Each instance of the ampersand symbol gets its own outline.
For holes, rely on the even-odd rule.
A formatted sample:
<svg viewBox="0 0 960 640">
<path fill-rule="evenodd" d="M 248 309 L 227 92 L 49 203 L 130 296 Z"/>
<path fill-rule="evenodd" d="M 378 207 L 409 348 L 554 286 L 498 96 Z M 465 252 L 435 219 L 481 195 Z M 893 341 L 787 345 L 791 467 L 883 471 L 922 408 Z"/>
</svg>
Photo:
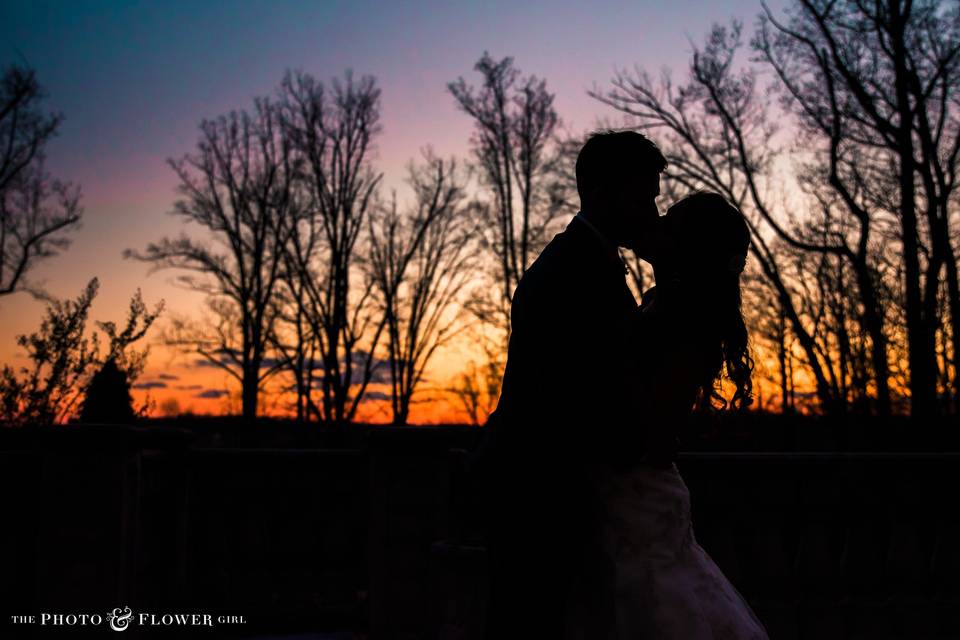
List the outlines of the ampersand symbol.
<svg viewBox="0 0 960 640">
<path fill-rule="evenodd" d="M 106 615 L 111 629 L 115 631 L 124 631 L 129 624 L 133 614 L 130 608 L 126 607 L 122 610 L 118 607 Z"/>
</svg>

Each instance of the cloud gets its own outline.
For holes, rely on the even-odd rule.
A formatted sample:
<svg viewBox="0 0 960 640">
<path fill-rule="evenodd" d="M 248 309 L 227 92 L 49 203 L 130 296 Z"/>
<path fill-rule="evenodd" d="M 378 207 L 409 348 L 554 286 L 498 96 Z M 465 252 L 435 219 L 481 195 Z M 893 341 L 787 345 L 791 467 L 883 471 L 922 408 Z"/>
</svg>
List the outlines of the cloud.
<svg viewBox="0 0 960 640">
<path fill-rule="evenodd" d="M 191 366 L 199 368 L 210 367 L 220 368 L 220 365 L 213 362 L 205 359 L 196 360 L 191 363 L 190 362 Z M 231 361 L 227 359 L 221 359 L 220 362 L 227 363 Z"/>
<path fill-rule="evenodd" d="M 238 366 L 235 360 L 225 353 L 221 353 L 216 362 L 206 359 L 199 359 L 191 362 L 190 366 L 198 368 L 222 368 L 223 365 L 234 367 Z M 277 365 L 282 360 L 272 357 L 265 357 L 261 360 L 260 369 L 268 369 Z M 239 353 L 236 358 L 240 358 Z"/>
<path fill-rule="evenodd" d="M 386 384 L 390 382 L 389 373 L 389 361 L 374 357 L 371 363 L 372 367 L 372 374 L 370 379 L 370 383 L 377 384 Z M 369 354 L 363 351 L 359 351 L 354 354 L 354 361 L 352 367 L 351 384 L 359 384 L 363 382 L 364 370 Z"/>
<path fill-rule="evenodd" d="M 208 389 L 194 395 L 193 397 L 198 398 L 205 398 L 214 399 L 223 397 L 229 394 L 226 390 Z"/>
<path fill-rule="evenodd" d="M 277 358 L 269 357 L 265 357 L 261 360 L 260 369 L 268 369 L 273 367 L 277 365 L 281 360 Z"/>
<path fill-rule="evenodd" d="M 202 385 L 198 384 L 192 384 L 188 385 L 178 385 L 173 388 L 180 390 L 195 390 L 202 389 Z"/>
<path fill-rule="evenodd" d="M 375 384 L 386 384 L 390 383 L 389 366 L 388 364 L 384 364 L 385 361 L 381 361 L 372 372 L 370 383 Z M 356 384 L 362 382 L 362 374 L 354 376 Z"/>
<path fill-rule="evenodd" d="M 133 385 L 133 388 L 138 389 L 167 388 L 168 385 L 164 382 L 154 381 L 147 381 L 149 382 L 138 383 Z"/>
<path fill-rule="evenodd" d="M 390 400 L 391 396 L 386 393 L 378 391 L 368 391 L 364 393 L 363 398 L 364 401 L 372 400 L 373 401 L 383 401 Z"/>
<path fill-rule="evenodd" d="M 162 380 L 178 380 L 179 378 L 178 376 L 170 374 L 164 373 L 160 373 L 157 377 Z"/>
</svg>

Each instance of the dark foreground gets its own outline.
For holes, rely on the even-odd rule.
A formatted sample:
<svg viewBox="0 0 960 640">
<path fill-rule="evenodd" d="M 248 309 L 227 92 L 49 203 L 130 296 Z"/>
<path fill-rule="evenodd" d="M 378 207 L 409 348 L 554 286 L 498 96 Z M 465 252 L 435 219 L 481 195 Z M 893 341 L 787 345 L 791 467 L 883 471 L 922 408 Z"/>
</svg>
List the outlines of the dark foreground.
<svg viewBox="0 0 960 640">
<path fill-rule="evenodd" d="M 298 431 L 271 427 L 258 431 L 234 425 L 195 428 L 184 423 L 141 427 L 64 427 L 53 430 L 0 430 L 0 615 L 0 638 L 112 636 L 105 615 L 116 608 L 131 608 L 125 637 L 366 638 L 476 638 L 482 626 L 484 607 L 484 550 L 469 506 L 458 489 L 464 452 L 475 446 L 481 430 L 463 427 L 369 428 Z M 905 437 L 909 423 L 877 429 L 870 440 L 860 427 L 788 426 L 764 436 L 728 432 L 727 441 L 694 438 L 678 464 L 692 495 L 695 536 L 757 611 L 773 638 L 960 638 L 960 505 L 953 494 L 960 483 L 960 456 L 951 445 L 952 432 Z M 724 452 L 731 444 L 748 451 Z"/>
</svg>

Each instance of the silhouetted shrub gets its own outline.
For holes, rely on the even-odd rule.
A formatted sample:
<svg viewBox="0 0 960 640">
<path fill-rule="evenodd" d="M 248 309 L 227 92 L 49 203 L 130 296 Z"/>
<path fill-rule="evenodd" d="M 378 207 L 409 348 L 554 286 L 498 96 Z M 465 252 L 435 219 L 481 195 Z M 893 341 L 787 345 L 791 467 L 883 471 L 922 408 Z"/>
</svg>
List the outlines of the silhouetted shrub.
<svg viewBox="0 0 960 640">
<path fill-rule="evenodd" d="M 80 423 L 113 424 L 132 424 L 135 420 L 136 416 L 130 391 L 130 385 L 126 373 L 117 366 L 115 360 L 111 357 L 93 376 L 84 401 L 80 417 Z"/>
</svg>

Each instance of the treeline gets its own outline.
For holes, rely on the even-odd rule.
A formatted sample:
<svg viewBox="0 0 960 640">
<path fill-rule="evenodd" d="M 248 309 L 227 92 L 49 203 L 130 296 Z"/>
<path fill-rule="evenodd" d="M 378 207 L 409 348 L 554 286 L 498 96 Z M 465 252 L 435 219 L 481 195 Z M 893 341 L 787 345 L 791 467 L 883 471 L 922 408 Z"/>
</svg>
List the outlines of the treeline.
<svg viewBox="0 0 960 640">
<path fill-rule="evenodd" d="M 483 82 L 476 88 L 461 79 L 448 86 L 456 104 L 476 122 L 474 163 L 437 157 L 429 148 L 408 169 L 409 198 L 384 194 L 371 153 L 380 130 L 380 91 L 373 77 L 347 74 L 326 84 L 303 72 L 288 72 L 273 95 L 256 98 L 252 107 L 202 122 L 196 151 L 169 163 L 180 183 L 174 214 L 206 228 L 206 237 L 165 238 L 124 255 L 162 267 L 188 271 L 180 282 L 207 295 L 209 321 L 174 318 L 162 337 L 167 344 L 189 349 L 235 378 L 241 387 L 243 417 L 255 418 L 266 380 L 285 375 L 298 419 L 338 423 L 352 422 L 365 398 L 389 399 L 394 423 L 406 424 L 415 392 L 422 391 L 428 365 L 439 349 L 469 332 L 482 357 L 473 370 L 488 372 L 481 383 L 468 373 L 452 386 L 431 387 L 432 394 L 455 394 L 475 421 L 482 420 L 496 396 L 509 322 L 510 297 L 520 277 L 545 244 L 566 206 L 566 177 L 556 170 L 561 156 L 556 140 L 557 115 L 544 81 L 521 77 L 509 58 L 497 61 L 485 55 L 477 65 Z M 370 387 L 385 384 L 389 394 Z"/>
<path fill-rule="evenodd" d="M 617 74 L 610 89 L 593 91 L 593 96 L 627 115 L 634 125 L 650 128 L 667 153 L 672 195 L 694 188 L 719 191 L 745 211 L 753 228 L 747 304 L 752 336 L 777 390 L 770 404 L 786 411 L 810 409 L 830 414 L 907 412 L 917 417 L 957 412 L 960 395 L 960 302 L 957 278 L 957 160 L 960 149 L 960 14 L 956 5 L 931 1 L 875 2 L 799 0 L 778 17 L 765 5 L 747 45 L 741 22 L 714 27 L 702 44 L 695 47 L 686 79 L 677 84 L 667 71 L 657 80 L 642 72 Z"/>
<path fill-rule="evenodd" d="M 429 149 L 409 165 L 407 195 L 386 194 L 372 152 L 380 132 L 380 91 L 374 78 L 345 75 L 326 84 L 303 72 L 288 72 L 272 94 L 255 99 L 250 107 L 203 121 L 194 151 L 168 163 L 180 183 L 174 214 L 201 227 L 204 233 L 157 240 L 124 255 L 179 272 L 181 284 L 207 295 L 207 316 L 169 319 L 160 340 L 198 355 L 238 381 L 244 418 L 257 417 L 268 381 L 279 381 L 298 420 L 342 423 L 354 421 L 364 400 L 387 399 L 395 424 L 407 423 L 414 402 L 443 396 L 456 398 L 473 421 L 481 423 L 496 401 L 509 333 L 511 295 L 526 269 L 577 208 L 572 164 L 584 136 L 565 132 L 545 80 L 521 74 L 511 59 L 484 55 L 474 66 L 476 85 L 462 77 L 447 84 L 452 104 L 474 123 L 469 158 L 439 158 Z M 957 279 L 956 171 L 960 144 L 960 13 L 955 5 L 897 0 L 886 3 L 796 0 L 779 16 L 764 6 L 749 37 L 741 22 L 715 26 L 694 51 L 682 81 L 666 71 L 656 78 L 641 69 L 621 72 L 590 94 L 623 118 L 615 125 L 645 129 L 667 155 L 664 207 L 693 190 L 716 190 L 742 209 L 754 235 L 744 280 L 745 306 L 758 363 L 758 407 L 785 412 L 931 416 L 957 413 L 960 398 L 960 292 Z M 476 353 L 453 382 L 426 376 L 437 351 L 457 340 Z M 632 287 L 639 292 L 652 284 L 648 268 L 626 253 Z M 4 230 L 21 214 L 8 212 L 17 192 L 1 182 Z M 3 112 L 0 140 L 15 127 Z M 63 227 L 70 226 L 70 200 L 63 200 Z"/>
</svg>

